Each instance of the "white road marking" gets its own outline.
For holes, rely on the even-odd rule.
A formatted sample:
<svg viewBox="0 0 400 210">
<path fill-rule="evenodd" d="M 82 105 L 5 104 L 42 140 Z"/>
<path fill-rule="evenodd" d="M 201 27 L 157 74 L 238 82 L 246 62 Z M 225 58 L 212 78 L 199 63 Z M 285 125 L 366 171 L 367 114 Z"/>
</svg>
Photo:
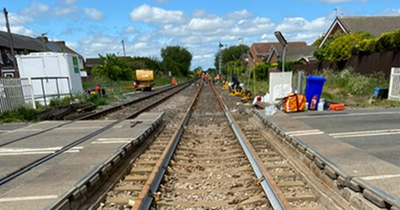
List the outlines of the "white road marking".
<svg viewBox="0 0 400 210">
<path fill-rule="evenodd" d="M 294 116 L 291 118 L 295 119 L 299 119 L 316 118 L 325 118 L 330 117 L 328 118 L 335 117 L 341 117 L 350 116 L 348 117 L 355 116 L 359 116 L 376 115 L 387 115 L 400 114 L 400 112 L 371 112 L 369 113 L 356 113 L 338 114 L 321 115 L 305 116 Z"/>
<path fill-rule="evenodd" d="M 298 136 L 313 135 L 317 135 L 324 134 L 324 132 L 317 129 L 312 129 L 314 130 L 302 130 L 296 131 L 286 132 L 287 135 L 292 136 Z"/>
<path fill-rule="evenodd" d="M 135 140 L 135 138 L 98 138 L 98 139 L 92 142 L 92 144 L 112 144 L 116 143 L 120 144 L 121 143 L 125 143 L 130 142 Z"/>
<path fill-rule="evenodd" d="M 41 200 L 54 199 L 58 197 L 58 195 L 44 195 L 42 196 L 32 196 L 18 197 L 2 198 L 0 198 L 0 202 L 9 202 L 22 201 L 37 200 Z"/>
<path fill-rule="evenodd" d="M 339 133 L 334 133 L 328 134 L 334 138 L 343 138 L 362 137 L 374 136 L 389 135 L 396 135 L 400 134 L 400 129 L 388 129 L 384 130 L 380 130 L 364 131 L 349 132 Z"/>
<path fill-rule="evenodd" d="M 51 148 L 0 148 L 0 156 L 6 156 L 25 155 L 46 154 L 50 154 L 54 153 L 62 148 L 63 147 L 55 147 Z M 81 152 L 79 151 L 83 149 L 83 147 L 74 147 L 66 151 L 64 152 L 66 153 L 72 153 Z"/>
<path fill-rule="evenodd" d="M 382 175 L 372 176 L 360 177 L 361 179 L 366 180 L 375 180 L 382 179 L 395 178 L 400 177 L 400 174 L 395 174 L 397 175 Z"/>
</svg>

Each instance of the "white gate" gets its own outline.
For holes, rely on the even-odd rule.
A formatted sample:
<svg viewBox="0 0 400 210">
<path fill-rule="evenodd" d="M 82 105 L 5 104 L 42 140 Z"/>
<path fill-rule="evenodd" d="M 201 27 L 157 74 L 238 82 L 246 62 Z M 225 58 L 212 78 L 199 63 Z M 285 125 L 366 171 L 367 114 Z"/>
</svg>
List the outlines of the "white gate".
<svg viewBox="0 0 400 210">
<path fill-rule="evenodd" d="M 394 68 L 394 66 L 391 70 L 391 75 L 390 79 L 389 92 L 388 99 L 393 100 L 400 100 L 400 68 Z"/>
<path fill-rule="evenodd" d="M 292 93 L 292 72 L 271 72 L 269 75 L 269 85 L 270 103 L 274 103 L 276 98 L 281 98 L 285 97 L 288 93 Z"/>
<path fill-rule="evenodd" d="M 32 87 L 28 78 L 0 78 L 0 112 L 2 112 L 20 108 L 20 107 L 35 108 L 35 104 Z"/>
</svg>

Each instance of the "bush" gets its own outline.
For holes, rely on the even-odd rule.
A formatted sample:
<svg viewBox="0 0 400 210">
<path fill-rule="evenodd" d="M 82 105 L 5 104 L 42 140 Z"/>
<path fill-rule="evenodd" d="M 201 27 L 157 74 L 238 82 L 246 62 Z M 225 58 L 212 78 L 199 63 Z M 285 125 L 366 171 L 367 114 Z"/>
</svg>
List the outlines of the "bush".
<svg viewBox="0 0 400 210">
<path fill-rule="evenodd" d="M 97 105 L 107 105 L 108 103 L 107 99 L 105 98 L 107 97 L 104 97 L 98 94 L 91 94 L 89 97 L 88 101 L 89 101 Z"/>
<path fill-rule="evenodd" d="M 372 95 L 375 87 L 388 87 L 389 83 L 385 78 L 383 73 L 376 73 L 372 75 L 365 76 L 355 72 L 351 69 L 346 69 L 339 72 L 335 72 L 331 70 L 324 70 L 321 75 L 321 76 L 326 78 L 326 81 L 324 85 L 324 89 L 328 89 L 333 93 L 346 96 L 351 95 L 363 95 L 365 96 Z"/>
<path fill-rule="evenodd" d="M 39 111 L 34 109 L 31 109 L 23 107 L 18 109 L 10 111 L 7 111 L 0 113 L 0 123 L 5 123 L 22 122 L 29 121 L 30 116 L 31 116 L 40 112 Z"/>
</svg>

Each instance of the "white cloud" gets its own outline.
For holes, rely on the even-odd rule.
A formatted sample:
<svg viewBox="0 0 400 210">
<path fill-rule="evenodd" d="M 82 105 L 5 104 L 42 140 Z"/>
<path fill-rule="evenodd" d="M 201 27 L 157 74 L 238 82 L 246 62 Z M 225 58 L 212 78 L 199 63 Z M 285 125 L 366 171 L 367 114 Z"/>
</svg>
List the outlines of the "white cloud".
<svg viewBox="0 0 400 210">
<path fill-rule="evenodd" d="M 62 1 L 66 4 L 73 4 L 77 2 L 79 0 L 64 0 Z"/>
<path fill-rule="evenodd" d="M 228 13 L 227 16 L 228 18 L 232 19 L 236 19 L 247 18 L 253 16 L 251 13 L 244 9 L 245 10 L 237 11 L 232 13 Z"/>
<path fill-rule="evenodd" d="M 125 28 L 124 31 L 125 34 L 131 34 L 135 32 L 135 30 L 136 32 L 135 27 L 131 26 L 129 26 Z"/>
<path fill-rule="evenodd" d="M 198 18 L 202 17 L 206 17 L 207 16 L 207 12 L 204 10 L 195 10 L 193 13 L 193 17 L 198 17 Z"/>
<path fill-rule="evenodd" d="M 193 30 L 191 31 L 198 32 L 214 34 L 220 32 L 224 29 L 228 29 L 233 26 L 235 22 L 232 20 L 224 19 L 220 17 L 216 17 L 216 18 L 192 18 L 188 25 L 188 29 Z"/>
<path fill-rule="evenodd" d="M 328 20 L 327 18 L 323 17 L 315 19 L 316 20 L 308 21 L 301 17 L 295 17 L 293 18 L 285 18 L 276 28 L 276 30 L 281 31 L 283 31 L 289 33 L 293 32 L 312 31 L 323 31 L 327 29 L 330 25 L 332 22 L 332 20 Z"/>
<path fill-rule="evenodd" d="M 35 36 L 35 34 L 32 30 L 28 29 L 23 26 L 19 25 L 21 26 L 11 26 L 10 29 L 12 33 L 21 35 L 30 36 Z M 2 31 L 7 31 L 7 28 L 5 26 L 1 26 L 0 29 Z"/>
<path fill-rule="evenodd" d="M 57 16 L 67 16 L 78 11 L 79 9 L 75 6 L 70 6 L 66 7 L 58 7 L 55 9 L 55 13 L 53 13 Z"/>
<path fill-rule="evenodd" d="M 385 10 L 382 14 L 382 15 L 393 16 L 400 16 L 400 9 L 389 9 Z"/>
<path fill-rule="evenodd" d="M 98 21 L 103 19 L 103 13 L 98 10 L 94 8 L 84 8 L 84 12 L 86 16 L 93 20 L 94 20 Z"/>
<path fill-rule="evenodd" d="M 39 16 L 43 15 L 48 12 L 50 11 L 50 6 L 46 4 L 35 2 L 33 2 L 30 6 L 22 10 L 21 13 L 24 14 L 32 16 Z"/>
<path fill-rule="evenodd" d="M 151 7 L 146 4 L 132 10 L 130 14 L 130 19 L 133 21 L 151 22 L 168 23 L 179 23 L 184 21 L 184 13 L 181 11 L 170 11 L 155 7 Z"/>
</svg>

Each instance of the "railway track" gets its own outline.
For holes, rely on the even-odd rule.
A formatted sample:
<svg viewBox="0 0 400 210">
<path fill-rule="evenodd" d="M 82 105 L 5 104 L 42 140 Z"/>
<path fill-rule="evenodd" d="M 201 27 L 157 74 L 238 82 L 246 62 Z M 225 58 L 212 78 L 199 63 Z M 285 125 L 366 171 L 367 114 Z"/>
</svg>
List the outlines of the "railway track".
<svg viewBox="0 0 400 210">
<path fill-rule="evenodd" d="M 11 171 L 5 176 L 0 177 L 0 186 L 1 186 L 39 166 L 46 162 L 83 143 L 95 136 L 100 134 L 106 131 L 121 122 L 127 119 L 134 117 L 155 106 L 161 103 L 170 97 L 189 86 L 192 83 L 188 82 L 180 86 L 167 89 L 167 92 L 162 94 L 160 98 L 158 94 L 153 95 L 153 97 L 158 97 L 157 99 L 146 97 L 146 100 L 152 100 L 152 102 L 142 103 L 139 109 L 127 116 L 123 116 L 109 123 L 106 123 L 107 125 L 101 127 L 79 138 L 69 142 L 57 148 L 52 151 L 38 155 L 29 156 L 26 160 L 24 165 L 19 166 L 17 170 Z M 34 141 L 33 137 L 37 138 L 43 135 L 45 139 L 48 132 L 55 131 L 71 124 L 78 121 L 68 121 L 34 133 L 14 139 L 9 139 L 4 141 L 0 143 L 0 148 L 12 148 L 14 143 L 18 149 L 22 142 L 26 141 L 28 145 L 31 144 L 30 141 Z M 102 116 L 106 113 L 108 114 L 112 111 L 110 110 L 104 113 L 94 113 Z M 118 108 L 114 109 L 114 111 L 123 109 L 123 106 Z M 138 101 L 144 100 L 143 98 Z M 134 104 L 131 101 L 130 104 Z"/>
<path fill-rule="evenodd" d="M 81 117 L 76 120 L 90 120 L 101 119 L 105 120 L 116 119 L 131 119 L 137 117 L 141 113 L 158 104 L 161 103 L 175 94 L 184 89 L 190 85 L 195 81 L 191 80 L 176 86 L 170 86 L 159 91 L 155 91 L 153 94 L 148 94 L 144 96 L 110 108 L 89 114 Z"/>
<path fill-rule="evenodd" d="M 178 126 L 170 126 L 161 133 L 141 156 L 132 163 L 130 172 L 122 179 L 107 193 L 102 202 L 94 205 L 102 210 L 117 209 L 228 209 L 309 209 L 314 210 L 337 209 L 352 209 L 340 198 L 321 198 L 321 195 L 333 195 L 329 193 L 319 192 L 308 184 L 309 179 L 304 179 L 302 171 L 295 170 L 290 160 L 271 148 L 266 136 L 260 133 L 255 126 L 250 123 L 242 121 L 240 126 L 227 110 L 223 102 L 210 87 L 204 87 L 197 98 L 192 99 L 193 107 L 188 109 L 184 118 L 182 118 Z M 176 124 L 176 120 L 168 123 Z"/>
<path fill-rule="evenodd" d="M 141 97 L 136 98 L 132 100 L 98 112 L 87 114 L 73 120 L 64 122 L 36 132 L 23 136 L 17 138 L 4 140 L 0 142 L 0 148 L 32 137 L 52 131 L 52 130 L 66 126 L 76 121 L 83 120 L 88 120 L 99 119 L 101 118 L 106 119 L 111 118 L 117 120 L 127 119 L 131 119 L 135 117 L 149 109 L 155 106 L 182 90 L 192 83 L 194 81 L 187 81 L 189 82 L 183 83 L 179 86 L 170 86 L 151 94 L 147 94 Z M 123 110 L 127 107 L 131 107 L 133 106 L 135 107 L 128 110 Z M 116 112 L 123 113 L 125 114 L 113 114 Z M 107 117 L 109 115 L 112 117 Z M 5 133 L 1 135 L 6 135 Z"/>
</svg>

